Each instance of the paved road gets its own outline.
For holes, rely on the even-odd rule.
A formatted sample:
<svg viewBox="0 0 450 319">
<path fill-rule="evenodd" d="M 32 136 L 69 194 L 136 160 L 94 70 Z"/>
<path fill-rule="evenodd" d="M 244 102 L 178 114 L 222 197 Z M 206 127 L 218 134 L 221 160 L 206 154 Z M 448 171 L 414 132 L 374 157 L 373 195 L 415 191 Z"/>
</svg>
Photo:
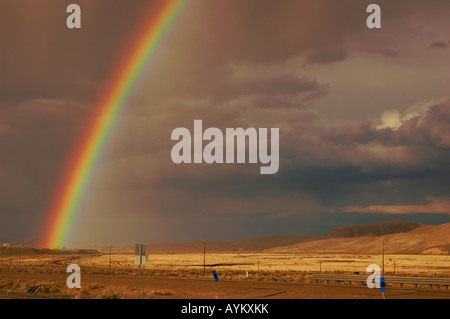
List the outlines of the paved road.
<svg viewBox="0 0 450 319">
<path fill-rule="evenodd" d="M 338 298 L 355 299 L 381 299 L 380 289 L 371 289 L 361 285 L 342 285 L 268 282 L 221 280 L 217 283 L 212 279 L 193 279 L 150 277 L 144 277 L 143 282 L 144 291 L 148 293 L 151 298 L 201 299 L 244 299 L 265 298 L 288 299 L 323 298 L 333 299 Z M 135 276 L 115 275 L 117 276 L 81 274 L 82 288 L 91 285 L 99 285 L 123 291 L 132 291 L 137 295 L 133 298 L 138 298 L 139 277 Z M 400 288 L 387 286 L 386 299 L 450 299 L 450 290 L 436 289 L 428 289 Z M 65 285 L 68 274 L 40 273 L 0 273 L 0 279 L 60 282 Z"/>
</svg>

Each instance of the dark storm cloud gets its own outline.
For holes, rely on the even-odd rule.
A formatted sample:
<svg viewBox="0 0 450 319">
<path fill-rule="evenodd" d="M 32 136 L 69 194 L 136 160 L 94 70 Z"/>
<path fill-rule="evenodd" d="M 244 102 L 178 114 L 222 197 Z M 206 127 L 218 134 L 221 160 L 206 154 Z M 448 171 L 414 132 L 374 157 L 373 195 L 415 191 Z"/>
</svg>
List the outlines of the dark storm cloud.
<svg viewBox="0 0 450 319">
<path fill-rule="evenodd" d="M 105 85 L 114 65 L 126 52 L 127 45 L 133 42 L 135 31 L 149 5 L 149 1 L 133 1 L 132 5 L 124 1 L 77 1 L 82 9 L 82 30 L 70 30 L 65 27 L 66 7 L 71 1 L 29 1 L 19 0 L 2 3 L 0 36 L 1 68 L 6 77 L 0 77 L 0 91 L 3 103 L 36 98 L 55 99 L 65 98 L 76 99 L 85 98 L 92 99 Z M 208 66 L 208 61 L 222 64 L 226 62 L 275 63 L 312 50 L 311 61 L 327 61 L 342 60 L 346 50 L 342 47 L 345 33 L 366 30 L 357 11 L 365 15 L 365 4 L 352 1 L 286 1 L 235 1 L 200 1 L 192 5 L 191 10 L 198 15 L 184 34 L 185 43 L 194 50 L 198 49 L 196 56 Z M 386 19 L 401 12 L 402 5 L 388 4 L 393 7 L 386 10 Z M 204 32 L 214 26 L 212 32 Z"/>
<path fill-rule="evenodd" d="M 297 127 L 289 133 L 283 132 L 280 153 L 282 157 L 279 172 L 273 176 L 259 176 L 254 174 L 258 169 L 251 165 L 243 165 L 238 167 L 198 166 L 193 170 L 186 171 L 185 167 L 177 166 L 158 183 L 158 187 L 196 192 L 204 194 L 220 194 L 228 198 L 271 196 L 285 192 L 313 192 L 325 206 L 343 206 L 350 201 L 355 204 L 364 205 L 375 202 L 381 204 L 417 203 L 425 187 L 429 194 L 443 197 L 450 189 L 448 182 L 450 175 L 450 145 L 445 144 L 450 134 L 448 127 L 450 104 L 448 102 L 430 107 L 420 122 L 418 118 L 409 119 L 399 130 L 385 129 L 378 130 L 367 123 L 356 125 L 343 125 L 332 129 L 324 128 L 311 131 L 306 127 Z M 401 153 L 396 155 L 400 147 Z"/>
<path fill-rule="evenodd" d="M 362 185 L 392 180 L 401 181 L 429 178 L 433 179 L 450 173 L 448 166 L 450 159 L 450 145 L 445 144 L 450 134 L 448 126 L 450 107 L 449 103 L 443 103 L 430 108 L 421 122 L 416 118 L 408 120 L 399 130 L 386 129 L 378 130 L 367 123 L 352 126 L 343 125 L 333 129 L 316 127 L 312 132 L 308 126 L 292 127 L 289 133 L 282 131 L 280 151 L 283 155 L 279 173 L 272 176 L 255 176 L 252 172 L 257 170 L 254 165 L 229 166 L 225 168 L 217 166 L 199 165 L 195 169 L 187 170 L 182 166 L 173 165 L 171 177 L 162 180 L 160 186 L 166 188 L 174 187 L 178 189 L 196 189 L 203 192 L 246 194 L 251 194 L 246 189 L 256 193 L 269 189 L 314 189 L 318 192 L 325 192 L 327 185 L 338 189 L 342 184 L 353 185 Z M 395 157 L 396 148 L 401 146 L 402 152 L 399 160 L 381 161 L 377 145 Z M 209 176 L 220 176 L 221 183 L 216 183 L 215 179 Z"/>
<path fill-rule="evenodd" d="M 215 59 L 225 60 L 243 63 L 272 64 L 306 53 L 312 50 L 317 50 L 316 57 L 321 61 L 342 60 L 345 54 L 342 48 L 344 41 L 343 35 L 349 31 L 357 32 L 366 30 L 365 23 L 361 23 L 367 6 L 365 3 L 344 0 L 339 2 L 322 0 L 292 1 L 276 1 L 264 0 L 234 1 L 217 2 L 203 1 L 198 7 L 201 18 L 194 22 L 195 27 L 192 31 L 197 32 L 187 35 L 198 50 L 198 57 L 206 58 L 211 63 Z M 203 30 L 215 24 L 214 33 L 201 34 L 197 30 Z M 201 54 L 209 49 L 216 52 L 214 57 Z M 324 55 L 324 49 L 330 52 Z"/>
<path fill-rule="evenodd" d="M 122 1 L 76 1 L 82 7 L 82 29 L 70 29 L 66 28 L 66 8 L 70 1 L 49 0 L 45 1 L 29 1 L 19 0 L 1 2 L 0 19 L 0 68 L 4 76 L 0 76 L 0 94 L 3 105 L 37 98 L 48 99 L 92 100 L 98 97 L 98 91 L 103 88 L 115 62 L 125 53 L 123 47 L 130 43 L 133 37 L 129 37 L 142 15 L 141 11 L 149 5 L 144 1 L 133 1 L 133 7 Z"/>
<path fill-rule="evenodd" d="M 368 123 L 364 123 L 356 125 L 349 125 L 336 129 L 332 129 L 323 133 L 323 138 L 328 140 L 336 145 L 363 144 L 377 143 L 382 145 L 391 146 L 418 146 L 425 147 L 429 149 L 441 149 L 445 150 L 450 148 L 450 132 L 448 124 L 450 120 L 450 101 L 448 101 L 437 105 L 431 106 L 425 114 L 421 116 L 415 116 L 403 123 L 399 129 L 395 130 L 390 128 L 382 129 L 376 129 Z"/>
<path fill-rule="evenodd" d="M 443 41 L 436 41 L 432 43 L 429 46 L 430 48 L 435 49 L 444 49 L 448 47 L 447 43 Z"/>
<path fill-rule="evenodd" d="M 304 104 L 300 103 L 291 102 L 284 99 L 270 97 L 269 95 L 269 97 L 265 97 L 257 98 L 254 102 L 254 106 L 258 108 L 303 108 L 307 107 Z"/>
<path fill-rule="evenodd" d="M 372 45 L 360 50 L 363 52 L 375 54 L 378 54 L 387 57 L 394 57 L 398 56 L 398 52 L 394 49 L 389 46 L 385 45 L 377 46 Z"/>
<path fill-rule="evenodd" d="M 284 96 L 292 96 L 309 93 L 321 93 L 325 91 L 325 87 L 314 80 L 296 77 L 290 74 L 283 74 L 263 79 L 265 78 L 252 78 L 224 77 L 222 78 L 216 77 L 214 82 L 205 81 L 205 83 L 201 90 L 202 90 L 202 94 L 209 93 L 211 97 L 213 97 L 215 102 L 226 101 L 234 99 L 240 96 L 261 96 L 261 95 L 269 97 Z M 208 88 L 211 84 L 212 88 Z"/>
<path fill-rule="evenodd" d="M 1 218 L 0 233 L 19 242 L 33 243 L 38 238 L 42 223 L 60 186 L 60 179 L 73 152 L 74 147 L 89 121 L 93 107 L 96 103 L 115 62 L 124 53 L 123 47 L 128 41 L 125 36 L 129 35 L 136 26 L 134 19 L 141 17 L 140 9 L 148 5 L 146 1 L 135 1 L 133 6 L 128 6 L 126 2 L 76 1 L 82 8 L 82 30 L 69 30 L 66 26 L 66 6 L 73 2 L 56 0 L 36 1 L 1 1 L 0 7 L 0 163 L 2 174 L 0 185 Z"/>
<path fill-rule="evenodd" d="M 450 5 L 444 1 L 435 1 L 431 4 L 425 1 L 378 1 L 382 9 L 382 24 L 385 29 L 368 31 L 365 21 L 368 15 L 366 11 L 368 3 L 359 1 L 346 0 L 336 1 L 323 0 L 281 1 L 262 0 L 239 1 L 234 0 L 217 2 L 199 1 L 196 7 L 201 18 L 192 21 L 193 27 L 185 36 L 190 39 L 189 45 L 198 51 L 196 55 L 204 63 L 214 63 L 219 60 L 222 62 L 227 61 L 268 65 L 281 62 L 293 57 L 305 54 L 312 63 L 330 63 L 346 60 L 354 49 L 391 57 L 398 55 L 396 44 L 400 39 L 395 31 L 410 28 L 405 21 L 405 16 L 415 16 L 419 11 L 429 14 L 435 10 L 443 12 L 448 11 Z M 214 32 L 205 34 L 199 31 L 210 27 L 215 24 Z M 214 56 L 203 53 L 212 50 L 216 52 Z M 358 44 L 352 43 L 349 39 L 357 40 Z"/>
<path fill-rule="evenodd" d="M 314 107 L 321 97 L 332 99 L 336 88 L 326 83 L 335 66 L 353 71 L 354 52 L 372 53 L 370 63 L 393 56 L 414 72 L 416 66 L 402 60 L 402 34 L 396 32 L 405 21 L 424 12 L 448 12 L 449 2 L 401 1 L 381 1 L 383 30 L 368 30 L 365 24 L 367 2 L 350 0 L 335 1 L 317 0 L 298 1 L 242 0 L 218 1 L 191 1 L 184 17 L 161 49 L 151 73 L 130 108 L 124 113 L 110 146 L 96 169 L 85 210 L 88 238 L 121 231 L 125 241 L 136 230 L 136 224 L 148 226 L 140 220 L 145 217 L 149 226 L 155 217 L 165 227 L 167 240 L 185 240 L 206 234 L 212 239 L 273 234 L 307 232 L 331 220 L 338 223 L 338 213 L 331 218 L 324 214 L 333 208 L 354 205 L 419 204 L 424 194 L 443 198 L 449 191 L 449 103 L 432 106 L 423 117 L 406 119 L 398 129 L 387 128 L 379 130 L 368 122 L 343 124 L 328 118 Z M 58 191 L 59 183 L 78 137 L 84 132 L 117 64 L 128 51 L 151 1 L 76 1 L 82 8 L 82 30 L 68 30 L 65 26 L 67 0 L 32 1 L 18 0 L 0 3 L 0 163 L 2 174 L 0 182 L 0 232 L 8 241 L 38 237 L 39 225 Z M 203 119 L 205 127 L 280 127 L 280 171 L 272 176 L 259 176 L 259 165 L 175 165 L 170 161 L 171 131 L 180 126 L 192 129 L 193 119 Z M 308 75 L 308 69 L 323 69 L 319 77 Z M 351 96 L 358 88 L 340 87 Z M 331 102 L 321 108 L 341 110 Z M 295 64 L 297 60 L 307 63 L 303 70 Z M 386 106 L 379 102 L 379 112 Z M 426 48 L 430 39 L 420 45 Z M 130 228 L 121 227 L 124 220 Z"/>
<path fill-rule="evenodd" d="M 450 103 L 446 102 L 431 107 L 423 117 L 416 117 L 404 122 L 398 130 L 388 129 L 377 129 L 367 123 L 356 125 L 348 125 L 322 132 L 320 140 L 323 148 L 332 148 L 335 154 L 348 154 L 349 156 L 334 156 L 325 161 L 327 167 L 319 166 L 297 172 L 295 168 L 287 174 L 300 184 L 315 188 L 322 197 L 324 204 L 337 205 L 343 205 L 348 197 L 354 204 L 365 205 L 375 202 L 382 205 L 389 203 L 396 205 L 403 203 L 414 203 L 414 198 L 423 198 L 423 190 L 426 189 L 428 194 L 445 197 L 450 188 L 448 181 L 450 177 L 450 146 L 449 142 L 450 133 L 448 126 L 450 107 Z M 316 156 L 316 163 L 321 161 L 321 152 L 315 152 L 309 156 Z M 385 158 L 392 158 L 388 162 Z M 362 195 L 353 196 L 358 193 Z"/>
<path fill-rule="evenodd" d="M 347 58 L 348 54 L 347 50 L 342 48 L 333 48 L 329 49 L 321 49 L 312 51 L 307 57 L 306 61 L 309 63 L 326 64 L 332 63 L 334 62 L 343 61 Z"/>
</svg>

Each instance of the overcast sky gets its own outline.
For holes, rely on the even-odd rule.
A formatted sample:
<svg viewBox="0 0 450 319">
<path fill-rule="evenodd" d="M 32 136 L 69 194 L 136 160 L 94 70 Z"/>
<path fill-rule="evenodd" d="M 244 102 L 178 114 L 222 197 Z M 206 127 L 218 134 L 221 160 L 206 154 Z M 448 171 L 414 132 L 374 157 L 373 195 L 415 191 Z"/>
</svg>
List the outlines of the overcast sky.
<svg viewBox="0 0 450 319">
<path fill-rule="evenodd" d="M 279 234 L 299 234 L 322 235 L 333 227 L 378 221 L 407 220 L 436 224 L 450 222 L 450 2 L 445 0 L 358 1 L 354 0 L 217 0 L 195 0 L 188 5 L 161 47 L 158 55 L 123 114 L 91 179 L 89 189 L 71 228 L 70 245 L 201 240 L 229 240 Z M 53 203 L 74 146 L 94 114 L 109 79 L 126 54 L 144 19 L 149 16 L 147 0 L 119 1 L 0 0 L 0 240 L 18 244 L 32 244 L 42 239 L 43 221 Z M 179 126 L 193 130 L 194 119 L 203 119 L 203 128 L 280 128 L 280 169 L 275 175 L 259 175 L 260 164 L 174 164 L 171 159 L 171 132 Z M 70 30 L 66 27 L 66 6 L 78 2 L 82 11 L 82 29 Z M 366 9 L 369 2 L 381 5 L 382 29 L 367 29 Z"/>
</svg>

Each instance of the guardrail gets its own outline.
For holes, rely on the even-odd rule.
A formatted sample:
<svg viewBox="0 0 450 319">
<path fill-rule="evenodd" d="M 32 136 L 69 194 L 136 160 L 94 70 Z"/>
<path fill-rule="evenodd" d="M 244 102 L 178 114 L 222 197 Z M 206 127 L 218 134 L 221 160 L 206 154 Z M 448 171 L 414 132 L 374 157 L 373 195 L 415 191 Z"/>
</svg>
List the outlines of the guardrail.
<svg viewBox="0 0 450 319">
<path fill-rule="evenodd" d="M 428 285 L 431 289 L 435 286 L 444 286 L 448 291 L 450 283 L 450 278 L 441 278 L 419 277 L 399 277 L 385 276 L 386 285 L 393 284 L 400 284 L 400 288 L 405 284 L 410 284 L 415 286 L 416 289 L 420 285 Z M 320 274 L 313 275 L 313 279 L 316 283 L 320 281 L 324 281 L 327 283 L 331 282 L 335 282 L 339 284 L 342 282 L 360 282 L 365 285 L 367 281 L 368 275 L 342 275 Z"/>
</svg>

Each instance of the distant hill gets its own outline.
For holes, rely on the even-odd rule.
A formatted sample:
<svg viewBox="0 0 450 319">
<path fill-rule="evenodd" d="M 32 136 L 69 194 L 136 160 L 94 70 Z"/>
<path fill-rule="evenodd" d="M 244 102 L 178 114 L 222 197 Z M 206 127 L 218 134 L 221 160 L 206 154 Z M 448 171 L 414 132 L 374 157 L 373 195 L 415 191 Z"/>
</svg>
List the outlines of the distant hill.
<svg viewBox="0 0 450 319">
<path fill-rule="evenodd" d="M 436 226 L 413 222 L 402 221 L 398 222 L 386 222 L 348 226 L 336 228 L 330 231 L 323 237 L 303 235 L 281 235 L 230 241 L 206 241 L 206 252 L 256 252 L 260 251 L 269 252 L 302 253 L 334 253 L 357 254 L 379 254 L 384 240 L 386 253 L 391 254 L 450 254 L 450 223 Z M 146 244 L 147 250 L 152 253 L 203 253 L 203 241 L 190 242 L 152 243 Z M 134 244 L 112 245 L 112 253 L 127 253 L 134 254 Z M 109 253 L 110 245 L 91 245 L 87 248 L 93 248 L 103 253 Z"/>
<path fill-rule="evenodd" d="M 372 234 L 354 237 L 334 238 L 325 237 L 322 239 L 288 246 L 269 249 L 270 252 L 287 253 L 334 253 L 357 254 L 380 254 L 384 240 L 385 252 L 389 254 L 450 254 L 450 223 L 446 223 L 438 226 L 428 225 L 424 225 L 407 232 L 401 232 L 379 236 Z"/>
<path fill-rule="evenodd" d="M 208 252 L 221 252 L 244 251 L 261 251 L 272 248 L 277 247 L 299 244 L 300 243 L 319 239 L 320 237 L 305 235 L 279 235 L 273 236 L 230 241 L 206 241 L 206 248 Z M 154 253 L 174 253 L 203 252 L 203 241 L 198 241 L 194 242 L 182 242 L 160 243 L 150 243 L 146 244 L 146 249 Z M 121 252 L 125 253 L 130 251 L 134 253 L 134 245 L 113 245 L 113 251 L 116 253 Z M 110 247 L 103 246 L 101 251 L 105 251 Z"/>
<path fill-rule="evenodd" d="M 4 256 L 15 255 L 39 255 L 48 253 L 50 251 L 47 249 L 39 249 L 31 247 L 21 246 L 14 246 L 10 247 L 0 247 L 0 255 Z"/>
<path fill-rule="evenodd" d="M 57 255 L 80 254 L 99 254 L 98 250 L 88 249 L 80 249 L 70 250 L 52 249 L 52 250 L 45 248 L 46 249 L 41 249 L 25 246 L 13 246 L 9 247 L 0 247 L 0 256 L 6 256 L 21 255 L 25 256 L 38 255 Z"/>
<path fill-rule="evenodd" d="M 416 222 L 402 221 L 393 221 L 391 222 L 385 222 L 365 224 L 341 227 L 333 229 L 326 234 L 324 238 L 348 238 L 359 237 L 367 235 L 371 235 L 380 236 L 397 233 L 401 233 L 408 232 L 412 230 L 420 227 L 425 226 L 425 224 Z"/>
</svg>

